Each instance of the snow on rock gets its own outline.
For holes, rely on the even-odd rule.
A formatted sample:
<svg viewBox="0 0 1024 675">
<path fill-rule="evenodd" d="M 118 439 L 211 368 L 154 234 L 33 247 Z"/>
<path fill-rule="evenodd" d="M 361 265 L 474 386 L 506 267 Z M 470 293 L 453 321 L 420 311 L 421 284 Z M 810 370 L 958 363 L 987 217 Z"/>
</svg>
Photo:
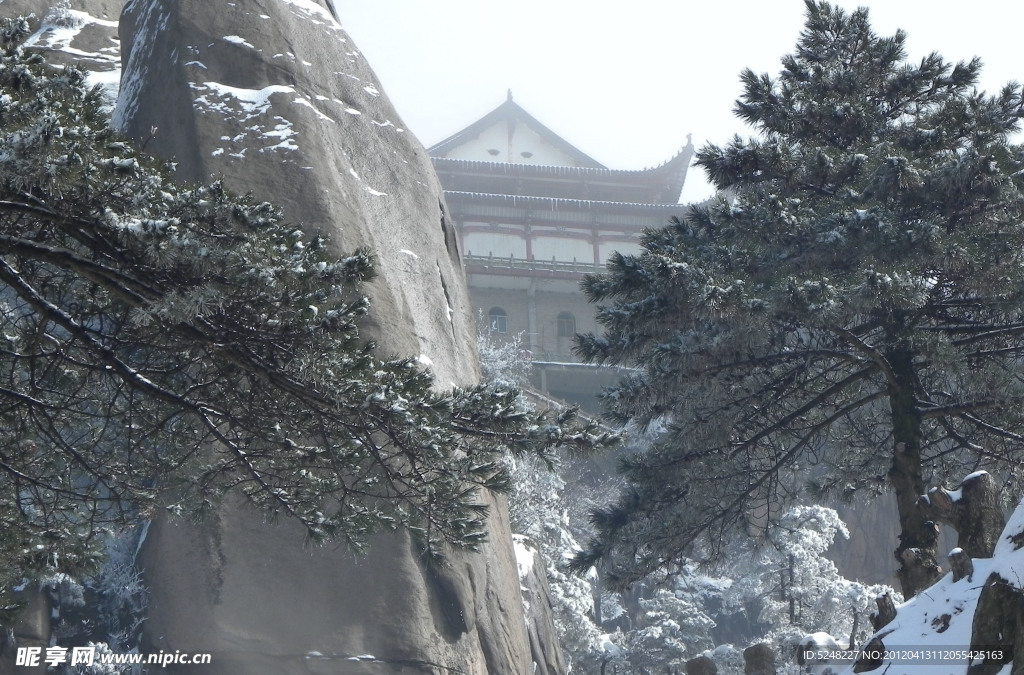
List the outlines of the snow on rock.
<svg viewBox="0 0 1024 675">
<path fill-rule="evenodd" d="M 828 633 L 819 631 L 808 635 L 801 639 L 798 646 L 803 650 L 814 649 L 844 649 L 848 646 L 839 642 L 835 637 Z"/>
<path fill-rule="evenodd" d="M 997 542 L 994 550 L 992 572 L 997 573 L 1005 579 L 1024 579 L 1024 500 L 1022 500 L 1009 519 L 1002 533 Z"/>
<path fill-rule="evenodd" d="M 200 111 L 217 113 L 225 118 L 231 118 L 244 123 L 267 113 L 271 106 L 270 97 L 276 93 L 284 94 L 295 93 L 292 87 L 280 85 L 272 85 L 258 89 L 251 89 L 234 87 L 211 81 L 197 83 L 189 83 L 190 88 L 198 92 L 210 91 L 210 94 L 201 94 L 194 99 L 194 103 Z"/>
<path fill-rule="evenodd" d="M 942 666 L 944 675 L 966 674 L 967 660 L 928 658 L 928 650 L 943 650 L 968 649 L 971 644 L 972 623 L 978 600 L 981 582 L 989 573 L 990 560 L 975 560 L 975 582 L 964 579 L 954 583 L 949 573 L 932 586 L 898 607 L 895 620 L 877 633 L 886 649 L 905 658 L 886 659 L 877 672 L 885 672 L 889 675 L 935 675 L 937 666 Z"/>
<path fill-rule="evenodd" d="M 550 591 L 545 570 L 546 566 L 535 543 L 524 535 L 514 534 L 512 536 L 522 596 L 522 601 L 531 653 L 540 673 L 566 673 L 557 641 L 553 610 L 550 599 Z"/>
<path fill-rule="evenodd" d="M 312 0 L 280 0 L 278 1 L 290 5 L 293 12 L 301 18 L 309 20 L 313 25 L 322 26 L 335 31 L 343 31 L 337 20 L 333 3 L 327 0 L 328 7 L 325 7 Z"/>
<path fill-rule="evenodd" d="M 948 573 L 932 586 L 898 607 L 896 618 L 877 633 L 887 651 L 899 657 L 885 659 L 872 671 L 889 675 L 967 675 L 968 665 L 967 658 L 954 658 L 957 650 L 969 650 L 986 618 L 994 638 L 985 642 L 991 647 L 1007 647 L 1012 638 L 1004 634 L 999 623 L 1004 618 L 990 615 L 1006 601 L 997 600 L 984 609 L 986 593 L 1002 592 L 1010 594 L 1017 603 L 1021 602 L 1020 579 L 1024 579 L 1024 500 L 1010 518 L 998 541 L 992 559 L 973 559 L 974 574 L 955 582 Z M 998 580 L 1013 580 L 1009 588 Z M 953 555 L 961 549 L 952 549 L 949 555 Z M 1008 666 L 998 672 L 1010 672 Z M 842 673 L 854 673 L 851 667 Z"/>
<path fill-rule="evenodd" d="M 605 653 L 612 657 L 622 656 L 624 654 L 623 650 L 612 641 L 612 634 L 601 634 L 599 638 L 599 649 Z"/>
<path fill-rule="evenodd" d="M 523 535 L 513 535 L 513 542 L 519 576 L 522 580 L 532 573 L 534 567 L 535 559 L 538 554 L 537 550 L 532 544 L 528 543 L 528 538 Z"/>
<path fill-rule="evenodd" d="M 247 47 L 251 49 L 256 49 L 253 45 L 240 36 L 234 35 L 230 35 L 222 37 L 222 39 L 227 42 L 238 45 Z"/>
<path fill-rule="evenodd" d="M 988 471 L 980 470 L 967 475 L 962 479 L 961 484 L 970 481 L 979 477 L 983 475 L 988 475 Z"/>
<path fill-rule="evenodd" d="M 40 18 L 36 32 L 26 40 L 26 47 L 47 52 L 47 60 L 58 66 L 71 65 L 86 71 L 88 84 L 101 86 L 112 103 L 117 99 L 121 69 L 117 19 L 125 0 L 80 0 L 63 7 L 54 0 L 8 0 L 3 3 L 3 15 L 10 16 L 34 14 Z"/>
</svg>

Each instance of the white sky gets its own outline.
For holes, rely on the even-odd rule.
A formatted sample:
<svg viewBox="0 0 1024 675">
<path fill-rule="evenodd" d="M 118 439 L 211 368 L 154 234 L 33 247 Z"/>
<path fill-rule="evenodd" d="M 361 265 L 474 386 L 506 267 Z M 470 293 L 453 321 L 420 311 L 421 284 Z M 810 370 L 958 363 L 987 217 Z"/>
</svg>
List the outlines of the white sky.
<svg viewBox="0 0 1024 675">
<path fill-rule="evenodd" d="M 409 129 L 427 146 L 446 138 L 501 104 L 510 88 L 516 101 L 554 131 L 609 168 L 637 169 L 662 163 L 676 153 L 691 132 L 698 148 L 706 142 L 724 143 L 736 132 L 746 136 L 750 131 L 730 111 L 740 92 L 738 76 L 744 67 L 777 75 L 781 56 L 792 51 L 803 25 L 804 7 L 802 0 L 635 0 L 615 3 L 590 0 L 334 0 L 345 28 L 367 58 Z M 908 32 L 907 55 L 915 61 L 935 50 L 952 62 L 981 56 L 985 64 L 981 87 L 994 92 L 1007 81 L 1024 79 L 1021 30 L 1024 25 L 1024 4 L 1002 0 L 878 0 L 862 2 L 840 0 L 837 4 L 851 10 L 867 4 L 875 31 L 886 36 L 901 28 Z M 705 198 L 712 193 L 700 170 L 690 170 L 683 201 Z"/>
</svg>

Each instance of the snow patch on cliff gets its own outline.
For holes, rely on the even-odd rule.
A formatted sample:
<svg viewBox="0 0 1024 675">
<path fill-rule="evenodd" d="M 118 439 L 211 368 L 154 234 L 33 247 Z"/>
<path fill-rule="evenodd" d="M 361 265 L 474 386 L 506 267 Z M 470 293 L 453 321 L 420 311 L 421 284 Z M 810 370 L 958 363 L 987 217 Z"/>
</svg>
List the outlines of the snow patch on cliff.
<svg viewBox="0 0 1024 675">
<path fill-rule="evenodd" d="M 250 48 L 251 49 L 255 49 L 254 45 L 253 45 L 240 36 L 234 35 L 229 35 L 222 38 L 226 42 Z"/>
<path fill-rule="evenodd" d="M 26 40 L 25 46 L 67 54 L 73 64 L 87 73 L 87 82 L 92 86 L 101 85 L 110 103 L 116 101 L 120 84 L 121 66 L 119 41 L 116 36 L 119 23 L 94 17 L 86 12 L 55 5 L 41 21 L 38 30 Z M 89 26 L 96 26 L 111 34 L 110 41 L 107 46 L 91 50 L 82 49 L 75 42 Z"/>
<path fill-rule="evenodd" d="M 520 579 L 522 580 L 532 573 L 537 551 L 532 545 L 526 536 L 517 534 L 513 534 L 512 536 L 517 567 Z"/>
<path fill-rule="evenodd" d="M 270 97 L 276 93 L 295 93 L 294 88 L 286 85 L 272 85 L 259 89 L 239 88 L 211 81 L 200 83 L 190 83 L 190 87 L 196 92 L 209 91 L 195 98 L 194 102 L 199 108 L 219 113 L 226 117 L 235 118 L 240 117 L 244 123 L 267 112 L 271 106 Z"/>
<path fill-rule="evenodd" d="M 328 1 L 332 8 L 331 10 L 325 8 L 316 3 L 311 0 L 278 0 L 292 6 L 293 12 L 297 15 L 310 20 L 314 25 L 325 25 L 333 30 L 341 31 L 342 27 L 335 18 L 336 14 L 333 10 L 333 3 L 329 0 Z"/>
</svg>

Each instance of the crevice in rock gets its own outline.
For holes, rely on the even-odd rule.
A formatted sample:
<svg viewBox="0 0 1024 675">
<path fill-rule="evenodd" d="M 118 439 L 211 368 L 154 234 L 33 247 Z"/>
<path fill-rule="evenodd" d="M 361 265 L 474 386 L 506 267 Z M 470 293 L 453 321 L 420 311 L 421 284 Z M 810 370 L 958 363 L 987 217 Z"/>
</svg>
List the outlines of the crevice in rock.
<svg viewBox="0 0 1024 675">
<path fill-rule="evenodd" d="M 447 214 L 443 200 L 438 199 L 438 203 L 440 214 L 440 226 L 442 231 L 444 243 L 450 258 L 455 265 L 461 265 L 461 254 L 458 244 L 458 239 L 455 232 L 448 219 Z"/>
<path fill-rule="evenodd" d="M 439 265 L 435 262 L 438 275 L 446 302 L 446 313 L 451 335 L 454 342 L 458 344 L 458 339 L 455 332 L 455 327 L 452 320 L 452 316 L 455 310 L 448 284 Z"/>
<path fill-rule="evenodd" d="M 448 567 L 441 568 L 425 559 L 423 561 L 424 573 L 430 600 L 430 608 L 436 629 L 448 643 L 455 643 L 470 630 L 470 622 L 466 614 L 469 599 L 465 597 L 465 588 L 461 586 L 452 569 Z"/>
</svg>

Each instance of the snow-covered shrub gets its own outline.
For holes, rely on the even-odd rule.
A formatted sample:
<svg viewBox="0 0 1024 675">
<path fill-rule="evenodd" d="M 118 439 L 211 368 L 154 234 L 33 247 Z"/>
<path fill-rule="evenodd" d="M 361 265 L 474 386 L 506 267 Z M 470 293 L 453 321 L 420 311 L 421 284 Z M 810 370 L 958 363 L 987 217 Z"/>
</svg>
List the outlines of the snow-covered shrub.
<svg viewBox="0 0 1024 675">
<path fill-rule="evenodd" d="M 106 542 L 106 557 L 103 565 L 95 572 L 76 580 L 66 574 L 55 574 L 40 580 L 43 587 L 49 590 L 53 607 L 52 632 L 56 645 L 65 648 L 92 645 L 97 647 L 97 655 L 104 652 L 137 653 L 148 601 L 147 590 L 135 565 L 135 558 L 147 526 L 142 526 L 108 538 Z M 123 665 L 97 664 L 89 666 L 64 667 L 60 672 L 75 675 L 106 675 L 134 673 L 141 668 Z"/>
<path fill-rule="evenodd" d="M 117 653 L 138 653 L 133 650 L 126 650 L 112 649 L 110 645 L 101 642 L 88 644 L 95 648 L 95 654 L 94 663 L 90 665 L 79 664 L 67 670 L 67 675 L 137 675 L 142 672 L 142 666 L 136 665 L 105 663 L 100 662 L 102 656 Z"/>
<path fill-rule="evenodd" d="M 527 384 L 532 366 L 531 354 L 524 346 L 522 333 L 508 335 L 496 333 L 491 327 L 485 316 L 481 312 L 477 318 L 477 341 L 482 375 L 484 380 L 505 388 L 518 388 Z"/>
<path fill-rule="evenodd" d="M 714 649 L 705 651 L 703 655 L 711 659 L 715 664 L 719 675 L 744 675 L 745 671 L 745 665 L 742 650 L 735 647 L 731 644 L 717 645 Z"/>
<path fill-rule="evenodd" d="M 752 599 L 760 609 L 757 620 L 766 627 L 765 639 L 786 653 L 790 653 L 805 634 L 823 631 L 835 636 L 842 642 L 861 642 L 870 631 L 869 613 L 873 610 L 875 597 L 888 593 L 899 594 L 889 586 L 865 584 L 842 577 L 835 565 L 825 554 L 837 536 L 849 537 L 847 528 L 834 510 L 824 506 L 795 506 L 780 518 L 780 525 L 762 547 L 735 554 L 727 572 L 735 580 L 726 595 L 727 602 L 734 606 L 751 606 Z"/>
<path fill-rule="evenodd" d="M 572 673 L 591 673 L 601 660 L 601 632 L 593 621 L 594 595 L 594 579 L 581 577 L 568 573 L 565 567 L 566 558 L 580 548 L 570 526 L 568 513 L 563 500 L 564 481 L 557 472 L 551 470 L 536 458 L 508 458 L 511 465 L 512 487 L 509 497 L 509 510 L 513 531 L 528 536 L 538 547 L 545 564 L 553 615 L 564 657 Z"/>
<path fill-rule="evenodd" d="M 61 1 L 52 6 L 43 19 L 43 25 L 59 28 L 79 28 L 84 25 L 84 20 L 80 13 L 71 10 L 69 0 L 59 0 Z"/>
<path fill-rule="evenodd" d="M 94 593 L 97 622 L 105 635 L 101 636 L 113 650 L 125 652 L 137 647 L 148 602 L 148 591 L 135 564 L 136 555 L 149 524 L 136 530 L 111 539 L 108 546 L 108 557 L 100 572 L 85 582 Z"/>
<path fill-rule="evenodd" d="M 620 645 L 626 652 L 624 660 L 636 673 L 653 672 L 684 671 L 686 661 L 713 647 L 710 631 L 715 625 L 714 620 L 705 613 L 701 607 L 670 590 L 660 589 L 649 599 L 640 599 L 640 610 L 635 629 L 624 633 Z"/>
</svg>

